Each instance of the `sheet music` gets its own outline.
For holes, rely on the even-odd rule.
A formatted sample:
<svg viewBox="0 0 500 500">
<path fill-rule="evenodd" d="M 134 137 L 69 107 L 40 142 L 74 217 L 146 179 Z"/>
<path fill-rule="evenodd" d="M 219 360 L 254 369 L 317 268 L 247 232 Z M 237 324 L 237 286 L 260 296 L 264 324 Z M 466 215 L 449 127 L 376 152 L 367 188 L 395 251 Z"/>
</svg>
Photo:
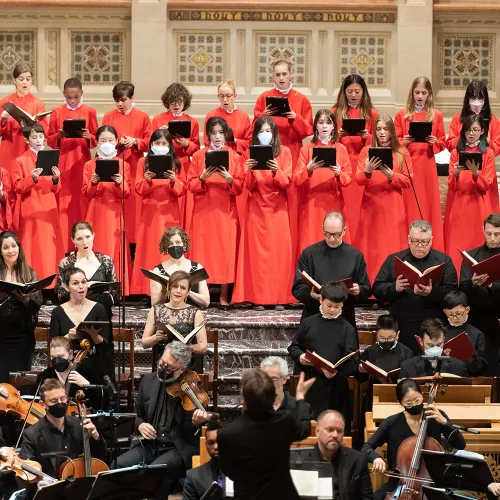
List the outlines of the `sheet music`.
<svg viewBox="0 0 500 500">
<path fill-rule="evenodd" d="M 290 472 L 294 485 L 297 491 L 300 496 L 318 497 L 319 491 L 319 475 L 318 471 L 293 470 L 293 468 Z"/>
</svg>

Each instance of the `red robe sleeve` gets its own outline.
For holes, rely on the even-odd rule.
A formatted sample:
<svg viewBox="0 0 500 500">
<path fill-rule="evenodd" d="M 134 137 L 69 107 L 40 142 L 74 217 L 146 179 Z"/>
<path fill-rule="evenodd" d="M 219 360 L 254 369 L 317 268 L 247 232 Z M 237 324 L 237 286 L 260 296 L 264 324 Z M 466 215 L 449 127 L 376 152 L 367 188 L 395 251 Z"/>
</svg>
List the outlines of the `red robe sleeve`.
<svg viewBox="0 0 500 500">
<path fill-rule="evenodd" d="M 141 158 L 137 166 L 135 187 L 136 193 L 142 196 L 148 195 L 152 192 L 153 188 L 152 182 L 148 182 L 144 175 L 145 165 L 145 158 Z"/>
<path fill-rule="evenodd" d="M 353 178 L 352 173 L 352 168 L 348 153 L 346 148 L 340 142 L 336 143 L 337 154 L 337 163 L 340 167 L 341 171 L 338 178 L 336 178 L 342 187 L 345 187 L 351 184 Z"/>
<path fill-rule="evenodd" d="M 243 161 L 239 155 L 235 152 L 229 148 L 230 166 L 230 170 L 233 180 L 230 189 L 230 194 L 237 196 L 241 194 L 243 189 L 243 182 L 245 178 L 245 173 L 243 165 Z"/>
<path fill-rule="evenodd" d="M 241 155 L 245 151 L 248 149 L 251 143 L 252 135 L 252 126 L 249 118 L 246 113 L 243 118 L 245 122 L 243 132 L 243 136 L 236 140 L 236 149 L 237 153 Z"/>
<path fill-rule="evenodd" d="M 17 194 L 21 195 L 30 191 L 35 185 L 34 181 L 31 174 L 32 170 L 33 169 L 29 170 L 29 174 L 25 176 L 24 169 L 23 160 L 21 156 L 14 161 L 13 177 L 14 189 Z"/>
<path fill-rule="evenodd" d="M 37 114 L 45 112 L 46 110 L 44 102 L 39 99 L 38 98 L 35 102 L 35 109 L 33 115 L 33 116 Z M 49 119 L 46 115 L 43 119 L 39 120 L 37 120 L 37 124 L 38 123 L 43 127 L 45 136 L 47 137 L 48 133 L 49 125 Z"/>
<path fill-rule="evenodd" d="M 191 120 L 191 135 L 189 141 L 188 147 L 184 151 L 187 156 L 191 156 L 200 149 L 199 130 L 199 126 L 197 120 Z"/>
<path fill-rule="evenodd" d="M 492 148 L 495 155 L 496 156 L 500 155 L 500 121 L 497 117 L 492 115 L 490 123 L 488 132 L 489 138 L 489 146 Z"/>
<path fill-rule="evenodd" d="M 150 119 L 148 115 L 144 115 L 143 116 L 141 112 L 141 117 L 142 121 L 141 130 L 142 132 L 141 137 L 137 137 L 137 143 L 133 146 L 136 151 L 143 152 L 147 152 L 149 147 L 149 141 L 151 133 L 151 123 Z"/>
<path fill-rule="evenodd" d="M 399 167 L 399 163 L 396 156 L 393 152 L 393 166 L 394 164 L 393 177 L 391 183 L 393 187 L 398 188 L 406 188 L 410 187 L 410 175 L 412 175 L 412 164 L 411 157 L 408 151 L 404 147 L 402 153 L 403 157 L 403 161 L 401 169 Z"/>
<path fill-rule="evenodd" d="M 86 162 L 84 166 L 83 175 L 83 179 L 82 192 L 84 196 L 90 199 L 96 194 L 99 184 L 93 185 L 92 182 L 92 176 L 95 170 L 95 160 L 91 160 L 93 161 Z"/>
<path fill-rule="evenodd" d="M 445 144 L 447 149 L 451 152 L 456 148 L 459 138 L 462 126 L 460 119 L 460 114 L 456 114 L 452 119 L 451 123 L 449 128 L 448 137 Z"/>
<path fill-rule="evenodd" d="M 263 115 L 266 105 L 265 97 L 261 94 L 258 98 L 254 107 L 254 118 L 253 122 L 255 123 L 255 122 L 259 117 Z"/>
<path fill-rule="evenodd" d="M 449 190 L 454 191 L 456 191 L 457 187 L 457 180 L 456 176 L 454 172 L 454 167 L 458 160 L 458 153 L 455 147 L 451 153 L 450 159 L 449 162 L 449 169 L 448 186 Z"/>
<path fill-rule="evenodd" d="M 97 112 L 94 108 L 90 108 L 89 113 L 89 118 L 87 126 L 88 131 L 91 135 L 91 139 L 87 143 L 89 149 L 93 149 L 97 146 L 96 139 L 96 132 L 98 128 Z"/>
<path fill-rule="evenodd" d="M 479 170 L 477 177 L 472 177 L 476 188 L 479 194 L 484 194 L 489 191 L 496 175 L 495 162 L 495 156 L 493 150 L 489 147 L 482 155 L 482 170 Z"/>
<path fill-rule="evenodd" d="M 189 190 L 193 193 L 198 193 L 206 191 L 205 182 L 200 181 L 200 176 L 203 171 L 205 167 L 205 156 L 204 151 L 198 151 L 193 157 L 188 171 L 187 180 L 187 185 Z"/>
<path fill-rule="evenodd" d="M 60 146 L 60 141 L 58 135 L 58 125 L 59 119 L 58 121 L 59 108 L 57 108 L 51 113 L 51 118 L 49 124 L 47 138 L 47 144 L 52 148 L 57 150 Z"/>
<path fill-rule="evenodd" d="M 311 148 L 307 146 L 303 146 L 300 150 L 295 172 L 293 176 L 293 181 L 295 185 L 299 186 L 305 183 L 310 177 L 312 173 L 308 171 L 307 166 L 311 160 L 309 155 L 312 155 L 312 152 L 310 153 Z"/>
<path fill-rule="evenodd" d="M 16 194 L 13 188 L 10 176 L 7 170 L 0 167 L 0 171 L 2 186 L 3 193 L 5 202 L 5 217 L 6 227 L 3 229 L 5 230 L 9 229 L 12 225 L 14 209 L 16 201 Z"/>
<path fill-rule="evenodd" d="M 126 162 L 120 162 L 120 168 L 119 170 L 123 178 L 122 182 L 123 184 L 123 196 L 126 200 L 131 194 L 130 164 Z M 118 192 L 118 196 L 121 200 L 122 184 L 114 183 L 115 193 Z"/>
<path fill-rule="evenodd" d="M 356 180 L 359 185 L 367 185 L 371 180 L 371 173 L 367 176 L 364 171 L 365 170 L 368 154 L 368 150 L 369 148 L 365 146 L 361 151 L 359 155 L 356 173 Z"/>
<path fill-rule="evenodd" d="M 446 137 L 443 116 L 439 111 L 435 110 L 435 113 L 433 127 L 433 134 L 436 138 L 436 140 L 432 146 L 432 150 L 434 154 L 437 154 L 445 149 L 446 145 Z"/>
<path fill-rule="evenodd" d="M 405 130 L 404 109 L 403 110 L 399 110 L 396 114 L 394 118 L 394 124 L 397 135 L 401 142 L 402 141 L 405 134 Z"/>
<path fill-rule="evenodd" d="M 278 162 L 278 170 L 274 173 L 273 177 L 274 183 L 277 187 L 284 191 L 288 189 L 292 175 L 292 160 L 291 153 L 289 149 L 281 145 L 280 151 L 280 155 L 276 159 Z"/>
<path fill-rule="evenodd" d="M 313 134 L 313 127 L 312 108 L 310 103 L 308 99 L 304 97 L 302 100 L 302 105 L 299 111 L 292 109 L 296 114 L 296 118 L 293 120 L 289 119 L 289 123 L 297 135 L 302 139 L 303 139 Z"/>
</svg>

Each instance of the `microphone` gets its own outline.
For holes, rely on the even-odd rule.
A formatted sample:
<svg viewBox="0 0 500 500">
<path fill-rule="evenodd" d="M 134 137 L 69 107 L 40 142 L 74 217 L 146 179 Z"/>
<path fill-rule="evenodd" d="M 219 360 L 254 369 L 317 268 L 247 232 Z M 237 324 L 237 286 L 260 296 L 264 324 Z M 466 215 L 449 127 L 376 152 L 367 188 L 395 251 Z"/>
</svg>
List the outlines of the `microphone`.
<svg viewBox="0 0 500 500">
<path fill-rule="evenodd" d="M 456 430 L 459 430 L 473 434 L 480 434 L 480 431 L 475 429 L 467 428 L 463 426 L 454 424 L 451 424 L 451 427 Z"/>
<path fill-rule="evenodd" d="M 118 394 L 115 386 L 109 375 L 104 375 L 103 379 L 106 384 L 111 392 L 112 392 L 113 396 L 115 396 Z"/>
</svg>

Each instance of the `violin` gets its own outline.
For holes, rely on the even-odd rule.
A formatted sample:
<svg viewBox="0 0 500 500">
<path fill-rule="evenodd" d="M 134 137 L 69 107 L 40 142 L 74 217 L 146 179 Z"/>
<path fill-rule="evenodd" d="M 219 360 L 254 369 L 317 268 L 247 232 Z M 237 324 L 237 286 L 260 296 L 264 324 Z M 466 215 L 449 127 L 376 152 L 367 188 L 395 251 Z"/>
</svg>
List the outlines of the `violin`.
<svg viewBox="0 0 500 500">
<path fill-rule="evenodd" d="M 36 423 L 45 416 L 45 408 L 38 403 L 34 402 L 32 404 L 21 397 L 20 392 L 13 386 L 3 382 L 0 386 L 0 413 L 15 414 L 19 419 L 27 421 L 27 425 L 32 425 Z"/>
<path fill-rule="evenodd" d="M 38 482 L 39 480 L 48 478 L 52 482 L 57 482 L 56 479 L 42 472 L 41 464 L 35 461 L 29 460 L 22 460 L 17 452 L 12 447 L 0 447 L 0 469 L 4 470 L 5 469 L 12 470 L 20 480 L 27 484 L 32 484 Z"/>
<path fill-rule="evenodd" d="M 422 450 L 443 451 L 441 444 L 433 438 L 427 436 L 428 419 L 425 417 L 425 410 L 422 414 L 421 426 L 418 436 L 412 436 L 404 440 L 398 448 L 397 457 L 397 468 L 400 474 L 386 474 L 390 477 L 396 477 L 400 478 L 398 487 L 392 492 L 387 493 L 385 500 L 419 500 L 423 498 L 422 486 L 428 486 L 433 483 L 432 479 L 425 464 L 422 460 Z M 433 377 L 433 383 L 428 395 L 428 404 L 433 404 L 440 386 L 442 377 L 438 372 Z"/>
<path fill-rule="evenodd" d="M 83 456 L 75 459 L 70 459 L 61 464 L 58 470 L 58 475 L 59 479 L 63 480 L 69 477 L 78 478 L 96 476 L 98 472 L 108 471 L 109 469 L 106 463 L 99 459 L 92 458 L 91 454 L 89 441 L 90 437 L 86 431 L 82 428 L 84 435 L 84 441 L 83 439 L 84 449 Z M 80 418 L 82 422 L 87 418 L 86 408 L 83 402 L 85 395 L 82 390 L 77 393 L 76 401 Z"/>
</svg>

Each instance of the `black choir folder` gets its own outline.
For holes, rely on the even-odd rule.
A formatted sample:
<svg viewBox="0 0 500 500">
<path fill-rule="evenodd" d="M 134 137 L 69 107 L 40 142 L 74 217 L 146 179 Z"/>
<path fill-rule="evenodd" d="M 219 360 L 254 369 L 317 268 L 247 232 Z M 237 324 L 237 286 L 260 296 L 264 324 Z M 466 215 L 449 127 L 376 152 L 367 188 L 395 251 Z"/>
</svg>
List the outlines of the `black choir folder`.
<svg viewBox="0 0 500 500">
<path fill-rule="evenodd" d="M 37 159 L 35 168 L 42 168 L 43 170 L 40 176 L 53 176 L 52 167 L 57 167 L 59 162 L 60 151 L 55 149 L 44 150 L 39 151 L 37 155 Z"/>
<path fill-rule="evenodd" d="M 291 111 L 289 104 L 288 98 L 279 96 L 266 96 L 265 101 L 266 99 L 266 107 L 270 105 L 277 110 L 273 115 L 274 116 L 286 117 L 286 114 Z"/>
<path fill-rule="evenodd" d="M 169 122 L 168 127 L 169 132 L 172 137 L 176 136 L 180 136 L 187 139 L 191 138 L 191 122 L 188 120 L 173 120 Z"/>
<path fill-rule="evenodd" d="M 500 280 L 500 253 L 494 256 L 484 260 L 480 262 L 477 261 L 466 252 L 461 250 L 457 247 L 462 256 L 463 261 L 466 266 L 471 272 L 477 275 L 488 274 L 488 279 L 484 285 L 489 285 L 495 281 Z"/>
<path fill-rule="evenodd" d="M 319 291 L 321 290 L 322 286 L 307 273 L 307 272 L 299 270 L 300 275 L 301 274 L 303 281 L 313 288 Z M 344 283 L 344 284 L 348 290 L 349 289 L 353 287 L 353 282 L 352 278 L 344 278 L 346 279 L 337 280 L 336 283 Z"/>
<path fill-rule="evenodd" d="M 52 111 L 47 111 L 36 114 L 33 116 L 9 101 L 2 105 L 3 109 L 9 113 L 11 117 L 15 119 L 22 127 L 36 123 L 39 120 L 52 113 Z"/>
<path fill-rule="evenodd" d="M 100 293 L 109 292 L 116 289 L 120 289 L 120 282 L 110 282 L 92 281 L 88 281 L 88 292 Z"/>
<path fill-rule="evenodd" d="M 63 130 L 66 134 L 66 138 L 81 138 L 81 134 L 82 130 L 86 128 L 86 123 L 85 119 L 79 118 L 73 119 L 65 119 L 63 122 Z"/>
<path fill-rule="evenodd" d="M 393 171 L 393 163 L 392 148 L 388 147 L 369 147 L 369 159 L 371 160 L 373 158 L 382 160 L 382 165 L 385 165 Z"/>
<path fill-rule="evenodd" d="M 165 179 L 164 173 L 173 170 L 173 160 L 171 154 L 166 155 L 148 155 L 147 162 L 148 160 L 148 170 L 156 174 L 154 179 Z"/>
<path fill-rule="evenodd" d="M 270 170 L 267 165 L 267 161 L 274 159 L 272 146 L 268 145 L 250 145 L 250 158 L 257 161 L 258 163 L 252 170 Z"/>
<path fill-rule="evenodd" d="M 221 167 L 229 170 L 229 150 L 209 150 L 207 149 L 205 153 L 206 168 L 212 167 L 216 167 L 219 171 Z"/>
<path fill-rule="evenodd" d="M 110 159 L 112 160 L 96 159 L 96 168 L 95 172 L 100 178 L 100 182 L 114 182 L 113 176 L 119 173 L 119 160 Z"/>
<path fill-rule="evenodd" d="M 366 120 L 363 118 L 344 118 L 342 122 L 342 130 L 343 130 L 349 133 L 349 136 L 357 136 L 359 132 L 361 132 L 366 129 Z"/>
<path fill-rule="evenodd" d="M 337 153 L 336 147 L 313 147 L 312 158 L 316 158 L 318 162 L 323 160 L 324 164 L 321 168 L 328 168 L 334 166 L 336 166 L 337 162 L 336 157 L 336 151 Z"/>
<path fill-rule="evenodd" d="M 468 160 L 472 162 L 476 162 L 479 166 L 479 170 L 482 170 L 482 153 L 478 152 L 466 152 L 462 151 L 460 152 L 459 153 L 459 165 L 468 168 L 466 164 L 467 159 Z"/>
<path fill-rule="evenodd" d="M 167 276 L 160 275 L 148 270 L 141 268 L 141 270 L 145 277 L 158 283 L 167 287 L 169 279 Z M 189 273 L 190 275 L 190 281 L 191 285 L 196 284 L 209 278 L 209 276 L 205 268 L 202 268 L 195 271 Z"/>
<path fill-rule="evenodd" d="M 408 134 L 413 137 L 415 142 L 424 143 L 426 138 L 432 135 L 432 122 L 426 121 L 412 121 L 409 125 L 409 130 Z"/>
<path fill-rule="evenodd" d="M 34 291 L 39 291 L 48 287 L 49 287 L 56 276 L 56 273 L 36 282 L 25 283 L 9 282 L 0 280 L 0 293 L 6 293 L 12 295 L 14 291 L 17 291 L 24 294 L 27 294 Z"/>
</svg>

